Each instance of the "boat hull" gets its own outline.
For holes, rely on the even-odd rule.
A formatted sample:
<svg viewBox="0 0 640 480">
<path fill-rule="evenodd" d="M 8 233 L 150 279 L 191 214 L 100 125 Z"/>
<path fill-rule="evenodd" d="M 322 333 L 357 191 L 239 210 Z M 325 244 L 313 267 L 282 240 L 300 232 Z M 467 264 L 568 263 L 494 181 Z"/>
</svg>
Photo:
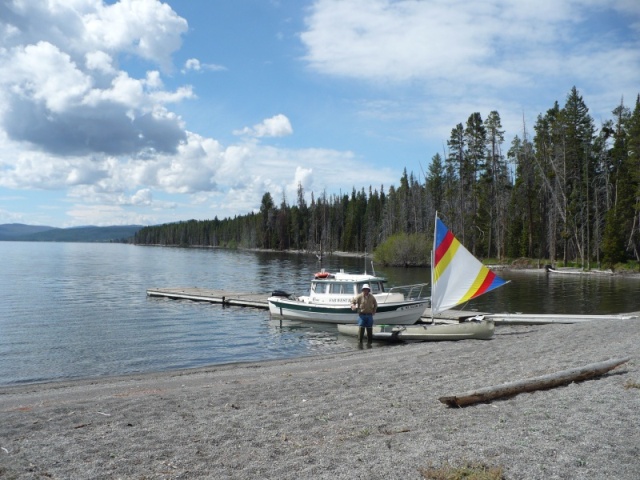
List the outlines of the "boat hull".
<svg viewBox="0 0 640 480">
<path fill-rule="evenodd" d="M 472 321 L 453 324 L 415 325 L 400 327 L 389 325 L 375 325 L 373 328 L 373 338 L 377 340 L 398 341 L 452 341 L 470 339 L 491 339 L 494 333 L 495 326 L 493 321 L 483 320 L 481 321 Z M 348 325 L 338 325 L 338 331 L 343 334 L 353 336 L 358 336 L 358 329 L 357 325 Z"/>
<path fill-rule="evenodd" d="M 357 325 L 358 315 L 347 305 L 314 304 L 282 297 L 268 297 L 269 309 L 272 316 L 303 321 L 336 324 L 346 324 Z M 391 325 L 413 325 L 420 319 L 428 304 L 429 299 L 421 299 L 402 302 L 379 304 L 373 321 Z"/>
</svg>

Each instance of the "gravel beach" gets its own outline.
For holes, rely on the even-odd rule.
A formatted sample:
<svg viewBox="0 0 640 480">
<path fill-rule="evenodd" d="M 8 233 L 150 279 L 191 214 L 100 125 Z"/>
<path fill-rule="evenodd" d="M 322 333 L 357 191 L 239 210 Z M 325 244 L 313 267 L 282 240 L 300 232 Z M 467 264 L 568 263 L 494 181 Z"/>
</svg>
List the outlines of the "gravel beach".
<svg viewBox="0 0 640 480">
<path fill-rule="evenodd" d="M 386 345 L 375 344 L 370 348 L 341 354 L 291 360 L 210 367 L 185 371 L 0 388 L 0 478 L 37 479 L 171 479 L 176 478 L 257 479 L 421 479 L 420 468 L 473 462 L 502 467 L 506 479 L 640 479 L 640 319 L 559 325 L 498 326 L 493 340 Z M 625 356 L 632 360 L 602 376 L 587 381 L 460 408 L 447 407 L 437 398 L 556 372 Z"/>
</svg>

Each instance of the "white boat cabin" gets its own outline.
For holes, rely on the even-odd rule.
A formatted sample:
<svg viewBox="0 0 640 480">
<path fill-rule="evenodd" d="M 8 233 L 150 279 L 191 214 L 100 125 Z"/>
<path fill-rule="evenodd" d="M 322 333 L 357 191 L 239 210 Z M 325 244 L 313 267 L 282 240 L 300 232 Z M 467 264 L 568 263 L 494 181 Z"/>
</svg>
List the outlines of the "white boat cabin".
<svg viewBox="0 0 640 480">
<path fill-rule="evenodd" d="M 402 293 L 385 292 L 384 285 L 387 279 L 367 274 L 350 274 L 343 271 L 332 274 L 324 271 L 316 274 L 312 281 L 310 293 L 307 302 L 309 303 L 332 304 L 349 304 L 354 297 L 361 292 L 364 285 L 368 284 L 372 293 L 379 302 L 401 302 L 405 299 Z"/>
</svg>

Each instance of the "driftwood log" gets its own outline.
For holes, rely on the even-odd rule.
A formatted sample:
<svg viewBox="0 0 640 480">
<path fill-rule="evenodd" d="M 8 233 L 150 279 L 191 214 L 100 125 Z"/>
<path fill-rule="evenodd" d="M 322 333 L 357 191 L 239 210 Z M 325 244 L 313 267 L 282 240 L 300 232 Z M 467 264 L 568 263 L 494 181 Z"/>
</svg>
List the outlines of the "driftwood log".
<svg viewBox="0 0 640 480">
<path fill-rule="evenodd" d="M 582 381 L 599 376 L 629 361 L 631 357 L 626 358 L 613 359 L 576 368 L 562 371 L 529 379 L 483 388 L 458 395 L 439 397 L 441 402 L 452 407 L 460 407 L 481 402 L 485 402 L 499 398 L 512 396 L 526 392 L 548 389 L 578 381 Z"/>
</svg>

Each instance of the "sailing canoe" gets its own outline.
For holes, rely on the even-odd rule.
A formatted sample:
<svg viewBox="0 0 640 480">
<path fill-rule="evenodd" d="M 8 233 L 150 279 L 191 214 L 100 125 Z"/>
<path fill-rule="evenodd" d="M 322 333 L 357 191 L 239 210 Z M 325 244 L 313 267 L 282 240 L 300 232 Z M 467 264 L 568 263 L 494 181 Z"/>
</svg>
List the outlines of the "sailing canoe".
<svg viewBox="0 0 640 480">
<path fill-rule="evenodd" d="M 425 324 L 404 326 L 390 325 L 375 325 L 373 328 L 373 337 L 375 340 L 398 341 L 453 341 L 469 339 L 491 339 L 494 333 L 495 326 L 493 321 L 485 320 L 478 321 L 473 320 L 454 324 Z M 343 334 L 351 336 L 357 336 L 360 328 L 356 325 L 350 325 L 342 324 L 338 326 L 338 331 Z"/>
</svg>

